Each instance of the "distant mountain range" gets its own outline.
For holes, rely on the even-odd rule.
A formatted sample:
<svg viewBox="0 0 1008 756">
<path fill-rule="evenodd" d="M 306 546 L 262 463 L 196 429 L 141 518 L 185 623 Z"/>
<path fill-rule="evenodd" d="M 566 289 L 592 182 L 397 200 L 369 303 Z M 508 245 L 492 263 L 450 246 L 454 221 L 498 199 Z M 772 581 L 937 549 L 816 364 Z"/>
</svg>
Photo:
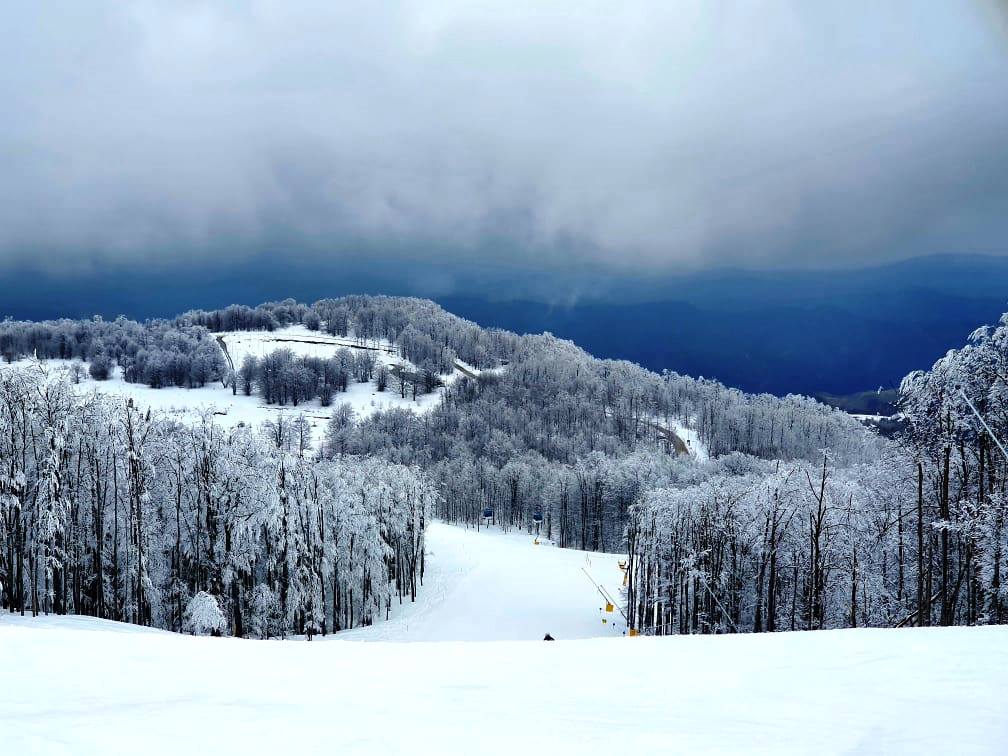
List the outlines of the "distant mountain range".
<svg viewBox="0 0 1008 756">
<path fill-rule="evenodd" d="M 324 259 L 300 265 L 280 254 L 259 256 L 241 265 L 209 262 L 203 266 L 126 272 L 104 271 L 64 278 L 8 270 L 0 275 L 0 316 L 36 319 L 51 317 L 124 314 L 136 318 L 169 316 L 186 309 L 294 297 L 304 301 L 356 292 L 407 294 L 434 298 L 450 311 L 484 325 L 522 332 L 549 332 L 574 341 L 596 356 L 629 359 L 652 369 L 713 377 L 744 390 L 833 396 L 833 400 L 875 413 L 874 401 L 848 395 L 896 386 L 908 371 L 927 367 L 981 324 L 996 322 L 1008 306 L 1008 258 L 958 255 L 918 258 L 891 265 L 840 271 L 716 271 L 672 276 L 632 277 L 597 271 L 526 271 L 474 266 L 470 269 L 427 263 L 383 263 L 377 250 L 370 256 Z"/>
<path fill-rule="evenodd" d="M 668 369 L 696 376 L 709 376 L 748 391 L 843 395 L 896 387 L 909 371 L 927 367 L 981 324 L 995 323 L 1008 308 L 1008 260 L 1002 258 L 949 256 L 918 259 L 882 267 L 840 272 L 722 272 L 672 278 L 662 283 L 667 296 L 651 301 L 622 303 L 610 301 L 554 306 L 533 301 L 499 301 L 470 297 L 441 297 L 438 301 L 452 312 L 484 324 L 522 332 L 548 331 L 576 342 L 596 356 L 629 359 L 657 371 Z M 858 404 L 864 412 L 879 410 L 861 397 Z"/>
</svg>

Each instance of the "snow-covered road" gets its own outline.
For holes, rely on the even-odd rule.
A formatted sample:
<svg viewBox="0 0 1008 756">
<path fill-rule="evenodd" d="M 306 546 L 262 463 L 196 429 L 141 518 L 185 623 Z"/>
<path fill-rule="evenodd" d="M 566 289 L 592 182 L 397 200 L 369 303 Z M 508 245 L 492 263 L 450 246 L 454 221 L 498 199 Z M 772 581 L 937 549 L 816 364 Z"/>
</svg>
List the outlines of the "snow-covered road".
<svg viewBox="0 0 1008 756">
<path fill-rule="evenodd" d="M 393 621 L 317 643 L 196 638 L 83 618 L 23 618 L 0 615 L 0 754 L 185 754 L 501 754 L 746 753 L 1003 753 L 1008 737 L 1008 705 L 1002 691 L 1008 675 L 1008 628 L 864 630 L 711 637 L 627 638 L 601 622 L 598 594 L 580 571 L 586 554 L 535 545 L 523 534 L 479 533 L 438 525 L 431 529 L 429 578 L 421 601 L 398 612 Z M 591 571 L 597 578 L 619 582 L 616 557 L 591 555 Z M 547 629 L 562 640 L 553 644 L 516 638 L 540 638 Z M 566 640 L 610 633 L 618 637 Z"/>
</svg>

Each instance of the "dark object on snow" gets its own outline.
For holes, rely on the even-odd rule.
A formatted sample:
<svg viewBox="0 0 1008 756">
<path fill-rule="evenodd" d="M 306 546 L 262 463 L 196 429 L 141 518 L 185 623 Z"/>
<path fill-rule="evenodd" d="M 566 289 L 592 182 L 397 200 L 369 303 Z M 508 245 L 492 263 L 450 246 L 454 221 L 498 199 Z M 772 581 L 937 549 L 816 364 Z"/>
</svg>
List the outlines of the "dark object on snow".
<svg viewBox="0 0 1008 756">
<path fill-rule="evenodd" d="M 555 640 L 548 632 L 544 637 L 544 641 L 553 641 Z"/>
</svg>

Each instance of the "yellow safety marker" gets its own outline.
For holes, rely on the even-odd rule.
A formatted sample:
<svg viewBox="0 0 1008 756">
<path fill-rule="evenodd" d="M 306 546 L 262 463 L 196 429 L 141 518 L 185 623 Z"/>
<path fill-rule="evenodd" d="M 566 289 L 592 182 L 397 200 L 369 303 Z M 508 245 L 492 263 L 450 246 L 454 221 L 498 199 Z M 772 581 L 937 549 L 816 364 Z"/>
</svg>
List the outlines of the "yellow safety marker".
<svg viewBox="0 0 1008 756">
<path fill-rule="evenodd" d="M 629 636 L 631 637 L 635 637 L 639 635 L 638 630 L 634 628 L 630 628 L 629 631 Z"/>
<path fill-rule="evenodd" d="M 614 610 L 614 605 L 611 603 L 609 603 L 607 601 L 605 611 L 608 613 L 612 613 Z"/>
</svg>

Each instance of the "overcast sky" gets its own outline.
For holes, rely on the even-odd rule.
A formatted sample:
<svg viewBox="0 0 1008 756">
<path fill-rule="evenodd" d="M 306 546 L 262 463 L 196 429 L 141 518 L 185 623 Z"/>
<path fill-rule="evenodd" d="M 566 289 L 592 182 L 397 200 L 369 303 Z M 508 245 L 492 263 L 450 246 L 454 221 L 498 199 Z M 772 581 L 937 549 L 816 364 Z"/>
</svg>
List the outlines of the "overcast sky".
<svg viewBox="0 0 1008 756">
<path fill-rule="evenodd" d="M 357 245 L 389 255 L 427 255 L 445 263 L 466 256 L 515 267 L 577 264 L 640 272 L 719 266 L 855 265 L 939 252 L 1008 253 L 1008 21 L 1002 0 L 791 2 L 514 2 L 183 2 L 58 2 L 4 4 L 0 18 L 0 264 L 8 271 L 26 264 L 66 273 L 103 264 L 146 265 L 152 255 L 173 265 L 287 249 L 299 256 L 348 254 Z"/>
</svg>

